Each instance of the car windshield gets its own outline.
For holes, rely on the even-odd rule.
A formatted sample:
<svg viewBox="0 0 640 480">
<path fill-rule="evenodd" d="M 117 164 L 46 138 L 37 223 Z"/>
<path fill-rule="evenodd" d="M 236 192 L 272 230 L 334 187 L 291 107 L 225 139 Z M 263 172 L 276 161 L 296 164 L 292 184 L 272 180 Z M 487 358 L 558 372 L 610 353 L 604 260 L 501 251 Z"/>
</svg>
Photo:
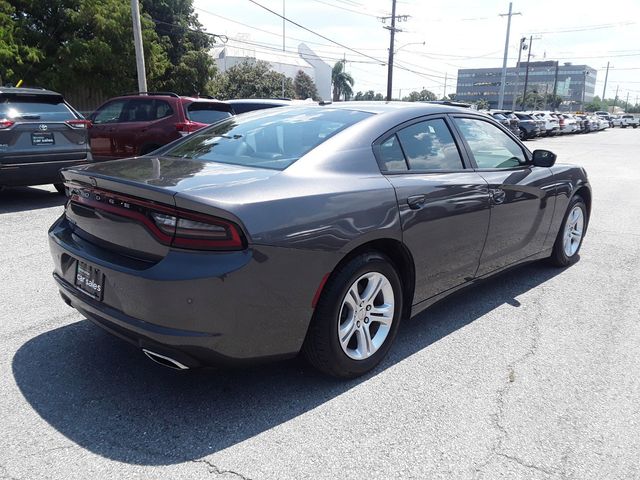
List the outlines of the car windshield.
<svg viewBox="0 0 640 480">
<path fill-rule="evenodd" d="M 195 159 L 238 165 L 283 170 L 308 152 L 332 136 L 352 125 L 372 115 L 366 112 L 351 110 L 316 107 L 274 109 L 230 118 L 215 125 L 204 129 L 188 137 L 182 142 L 165 152 L 166 156 Z"/>
<path fill-rule="evenodd" d="M 64 121 L 76 118 L 75 114 L 68 107 L 60 98 L 46 99 L 32 98 L 8 97 L 0 100 L 0 119 L 18 119 L 33 120 L 56 121 Z"/>
<path fill-rule="evenodd" d="M 192 102 L 186 109 L 187 118 L 192 121 L 200 123 L 211 124 L 228 117 L 232 115 L 230 106 L 223 104 L 218 104 L 207 102 Z"/>
</svg>

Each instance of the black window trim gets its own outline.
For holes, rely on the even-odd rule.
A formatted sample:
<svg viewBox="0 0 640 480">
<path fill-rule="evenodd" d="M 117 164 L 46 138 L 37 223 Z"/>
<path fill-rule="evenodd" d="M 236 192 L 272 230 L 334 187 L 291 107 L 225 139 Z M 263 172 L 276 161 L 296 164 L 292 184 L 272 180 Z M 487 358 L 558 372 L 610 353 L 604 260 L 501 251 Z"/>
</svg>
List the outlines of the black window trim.
<svg viewBox="0 0 640 480">
<path fill-rule="evenodd" d="M 451 122 L 444 113 L 425 115 L 411 119 L 399 124 L 388 130 L 377 138 L 372 144 L 373 152 L 382 175 L 417 175 L 436 174 L 457 173 L 469 171 L 473 171 L 473 167 L 466 155 L 466 151 L 462 147 L 461 140 Z M 449 131 L 460 156 L 462 163 L 462 168 L 458 169 L 410 169 L 407 157 L 397 134 L 401 130 L 415 124 L 436 119 L 443 120 Z M 386 171 L 381 154 L 381 145 L 393 136 L 395 136 L 403 154 L 407 170 L 401 171 Z"/>
<path fill-rule="evenodd" d="M 532 162 L 532 154 L 528 149 L 511 131 L 507 129 L 501 124 L 492 118 L 485 117 L 477 115 L 461 114 L 447 114 L 451 119 L 451 125 L 455 130 L 461 142 L 464 146 L 465 152 L 474 171 L 479 172 L 519 171 L 529 169 L 533 167 Z M 527 163 L 516 167 L 504 168 L 480 168 L 477 163 L 469 145 L 453 120 L 456 118 L 467 118 L 485 122 L 495 126 L 502 131 L 518 145 L 527 159 Z"/>
</svg>

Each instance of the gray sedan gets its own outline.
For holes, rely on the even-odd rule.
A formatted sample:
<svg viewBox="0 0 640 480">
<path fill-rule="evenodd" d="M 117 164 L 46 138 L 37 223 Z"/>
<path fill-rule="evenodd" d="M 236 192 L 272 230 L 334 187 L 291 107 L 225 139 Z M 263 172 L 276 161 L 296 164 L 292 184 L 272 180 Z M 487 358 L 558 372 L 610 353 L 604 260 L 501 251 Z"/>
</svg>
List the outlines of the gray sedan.
<svg viewBox="0 0 640 480">
<path fill-rule="evenodd" d="M 517 264 L 545 258 L 561 267 L 575 262 L 586 231 L 591 205 L 591 192 L 585 171 L 578 167 L 555 164 L 555 154 L 542 150 L 531 152 L 497 121 L 469 110 L 443 105 L 356 102 L 325 106 L 284 107 L 231 117 L 145 156 L 66 169 L 63 174 L 69 200 L 62 215 L 50 229 L 49 238 L 55 265 L 54 277 L 64 300 L 98 325 L 138 346 L 151 360 L 180 370 L 208 364 L 238 363 L 295 356 L 300 352 L 317 368 L 334 376 L 353 377 L 373 369 L 388 353 L 401 321 L 416 314 L 446 295 Z"/>
</svg>

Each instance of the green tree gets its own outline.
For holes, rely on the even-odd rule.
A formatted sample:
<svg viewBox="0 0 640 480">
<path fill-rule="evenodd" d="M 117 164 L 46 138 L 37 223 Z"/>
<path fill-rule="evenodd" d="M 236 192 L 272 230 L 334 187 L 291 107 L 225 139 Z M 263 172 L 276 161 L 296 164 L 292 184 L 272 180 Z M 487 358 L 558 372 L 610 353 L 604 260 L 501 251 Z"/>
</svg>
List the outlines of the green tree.
<svg viewBox="0 0 640 480">
<path fill-rule="evenodd" d="M 304 99 L 311 98 L 314 100 L 320 100 L 317 90 L 317 88 L 312 78 L 303 71 L 299 70 L 294 79 L 293 84 L 296 98 L 304 100 Z"/>
<path fill-rule="evenodd" d="M 408 96 L 403 98 L 402 100 L 411 102 L 422 101 L 433 101 L 437 99 L 436 95 L 432 92 L 428 90 L 424 89 L 419 92 L 417 91 L 412 91 Z"/>
<path fill-rule="evenodd" d="M 563 98 L 561 96 L 552 94 L 547 94 L 545 104 L 552 110 L 557 110 L 562 103 L 563 102 Z"/>
<path fill-rule="evenodd" d="M 338 60 L 332 70 L 333 100 L 334 101 L 340 101 L 341 96 L 346 102 L 353 94 L 353 89 L 354 81 L 353 77 L 344 70 L 344 62 Z"/>
<path fill-rule="evenodd" d="M 451 93 L 446 96 L 449 97 L 444 99 L 446 100 L 455 101 L 456 99 L 456 93 Z"/>
<path fill-rule="evenodd" d="M 210 91 L 218 98 L 222 99 L 243 98 L 273 98 L 282 96 L 282 80 L 285 79 L 285 97 L 293 98 L 295 94 L 293 81 L 282 74 L 272 71 L 268 62 L 247 59 L 242 62 L 233 66 L 223 73 L 216 76 L 209 86 Z"/>
<path fill-rule="evenodd" d="M 376 101 L 382 101 L 386 98 L 380 93 L 376 93 L 373 100 Z"/>
<path fill-rule="evenodd" d="M 545 102 L 545 97 L 536 91 L 527 92 L 526 96 L 523 102 L 523 97 L 520 97 L 517 102 L 518 105 L 522 105 L 523 109 L 539 109 L 543 107 Z"/>
<path fill-rule="evenodd" d="M 15 74 L 15 69 L 20 67 L 26 62 L 38 62 L 41 58 L 41 54 L 36 48 L 25 45 L 19 41 L 19 32 L 16 31 L 15 10 L 9 3 L 4 0 L 0 0 L 0 85 L 10 81 L 15 84 L 19 80 Z"/>
<path fill-rule="evenodd" d="M 162 90 L 174 91 L 183 95 L 203 93 L 209 93 L 206 89 L 209 82 L 215 74 L 215 64 L 208 52 L 215 42 L 213 37 L 203 32 L 202 26 L 193 10 L 193 0 L 142 0 L 142 12 L 150 17 L 155 25 L 155 29 L 167 54 L 170 64 L 158 80 L 158 88 Z"/>
<path fill-rule="evenodd" d="M 23 79 L 26 85 L 44 86 L 69 94 L 82 86 L 99 91 L 106 96 L 133 90 L 136 84 L 135 52 L 132 40 L 133 35 L 130 6 L 125 2 L 118 0 L 15 0 L 12 16 L 15 26 L 16 39 L 18 43 L 32 49 L 31 55 L 12 65 L 14 80 Z M 146 14 L 141 19 L 149 89 L 160 87 L 159 81 L 170 65 L 165 49 L 155 30 L 155 25 Z"/>
</svg>

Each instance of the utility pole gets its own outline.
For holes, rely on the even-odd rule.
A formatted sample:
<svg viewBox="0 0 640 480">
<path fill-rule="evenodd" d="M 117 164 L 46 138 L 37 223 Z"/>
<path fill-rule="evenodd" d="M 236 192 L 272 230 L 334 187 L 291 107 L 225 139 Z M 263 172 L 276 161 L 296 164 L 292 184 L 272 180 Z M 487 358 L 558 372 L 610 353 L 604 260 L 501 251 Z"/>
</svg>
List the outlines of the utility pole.
<svg viewBox="0 0 640 480">
<path fill-rule="evenodd" d="M 391 101 L 392 97 L 392 85 L 393 69 L 394 49 L 394 45 L 396 29 L 395 25 L 396 23 L 396 0 L 392 0 L 391 27 L 383 27 L 390 30 L 390 42 L 388 62 L 387 94 L 386 99 L 387 102 Z"/>
<path fill-rule="evenodd" d="M 516 73 L 516 81 L 514 85 L 513 95 L 512 102 L 511 110 L 514 111 L 515 109 L 516 99 L 518 90 L 519 80 L 521 65 L 520 66 L 521 60 L 521 55 L 526 39 L 525 37 L 521 37 L 519 45 L 519 50 Z"/>
<path fill-rule="evenodd" d="M 628 104 L 629 98 L 629 91 L 627 94 L 625 105 L 625 111 L 628 110 L 629 106 L 629 102 Z"/>
<path fill-rule="evenodd" d="M 285 54 L 285 0 L 282 0 L 282 44 L 283 58 Z M 285 79 L 284 72 L 281 73 L 283 73 L 282 82 L 282 98 L 285 98 Z"/>
<path fill-rule="evenodd" d="M 392 11 L 391 16 L 379 17 L 383 24 L 388 20 L 391 20 L 391 26 L 382 27 L 390 31 L 390 42 L 388 62 L 388 69 L 387 88 L 386 101 L 391 101 L 392 97 L 392 85 L 393 69 L 394 49 L 395 33 L 399 33 L 403 31 L 396 27 L 396 19 L 398 22 L 405 21 L 411 16 L 409 15 L 396 15 L 396 0 L 392 0 Z M 404 45 L 398 49 L 402 48 L 407 45 Z"/>
<path fill-rule="evenodd" d="M 616 86 L 616 91 L 615 95 L 614 102 L 611 113 L 615 113 L 615 108 L 617 103 L 618 95 L 619 85 Z"/>
<path fill-rule="evenodd" d="M 581 103 L 581 111 L 585 112 L 584 111 L 585 98 L 586 88 L 586 81 L 587 75 L 590 73 L 586 70 L 584 70 L 583 87 Z"/>
<path fill-rule="evenodd" d="M 605 98 L 607 84 L 609 68 L 610 62 L 607 62 L 606 72 L 604 84 L 602 99 L 602 101 L 604 101 L 606 97 Z"/>
<path fill-rule="evenodd" d="M 509 4 L 509 10 L 507 14 L 500 14 L 500 16 L 508 16 L 506 36 L 504 53 L 502 70 L 501 79 L 500 90 L 498 102 L 498 110 L 503 108 L 506 80 L 507 66 L 508 52 L 510 31 L 511 19 L 512 15 L 521 15 L 521 12 L 512 13 L 512 1 Z"/>
<path fill-rule="evenodd" d="M 555 103 L 557 95 L 557 87 L 558 79 L 559 67 L 559 63 L 560 62 L 556 61 L 555 72 L 554 77 L 553 96 L 553 102 Z"/>
<path fill-rule="evenodd" d="M 525 81 L 521 106 L 521 110 L 524 110 L 525 101 L 527 90 L 528 82 L 529 70 L 530 56 L 531 58 L 532 42 L 533 38 L 534 37 L 530 36 L 528 48 L 528 53 L 527 64 L 526 68 Z"/>
<path fill-rule="evenodd" d="M 445 73 L 444 83 L 443 94 L 443 100 L 447 100 L 446 95 L 447 86 L 447 82 L 448 76 L 446 71 Z"/>
<path fill-rule="evenodd" d="M 138 88 L 139 92 L 147 92 L 147 86 L 145 68 L 145 63 L 141 27 L 139 7 L 138 0 L 131 0 L 131 6 L 133 27 L 136 62 L 138 82 Z"/>
</svg>

